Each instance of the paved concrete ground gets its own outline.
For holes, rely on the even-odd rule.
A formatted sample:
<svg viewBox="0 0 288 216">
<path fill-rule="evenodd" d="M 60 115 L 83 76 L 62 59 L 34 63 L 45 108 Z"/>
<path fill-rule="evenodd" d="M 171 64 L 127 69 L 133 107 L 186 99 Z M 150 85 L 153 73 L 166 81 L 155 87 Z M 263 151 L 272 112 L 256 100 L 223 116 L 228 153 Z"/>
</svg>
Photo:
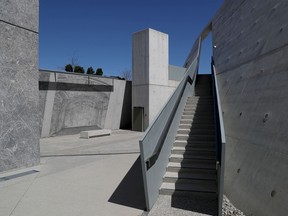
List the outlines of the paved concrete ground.
<svg viewBox="0 0 288 216">
<path fill-rule="evenodd" d="M 110 137 L 105 137 L 95 138 L 88 140 L 80 139 L 75 136 L 68 136 L 49 138 L 41 140 L 41 154 L 50 157 L 42 157 L 40 166 L 29 169 L 1 174 L 0 179 L 0 216 L 6 216 L 88 216 L 92 215 L 103 216 L 119 215 L 128 216 L 135 216 L 143 214 L 144 204 L 144 199 L 143 186 L 140 165 L 139 154 L 130 152 L 139 152 L 138 143 L 141 133 L 125 131 L 114 131 Z M 95 155 L 97 154 L 107 154 L 105 155 Z"/>
<path fill-rule="evenodd" d="M 201 196 L 201 195 L 197 196 L 197 195 L 192 196 L 186 195 L 174 195 L 170 196 L 166 195 L 159 195 L 159 196 L 155 204 L 149 213 L 149 214 L 145 213 L 142 215 L 155 216 L 206 216 L 217 215 L 217 198 Z"/>
<path fill-rule="evenodd" d="M 131 131 L 123 130 L 114 130 L 110 136 L 106 136 L 94 138 L 87 139 L 81 138 L 79 134 L 73 135 L 69 135 L 53 137 L 41 139 L 40 142 L 41 156 L 54 156 L 67 155 L 65 156 L 74 155 L 112 154 L 131 153 L 139 153 L 139 139 L 143 133 Z"/>
<path fill-rule="evenodd" d="M 79 134 L 41 139 L 40 143 L 41 147 L 41 164 L 36 167 L 0 174 L 0 216 L 95 216 L 136 216 L 141 215 L 158 216 L 167 215 L 171 216 L 184 215 L 206 215 L 193 212 L 191 200 L 168 196 L 160 196 L 150 213 L 143 212 L 145 202 L 141 169 L 139 154 L 139 148 L 138 141 L 143 133 L 122 130 L 112 131 L 111 136 L 102 137 L 87 139 L 80 139 Z"/>
</svg>

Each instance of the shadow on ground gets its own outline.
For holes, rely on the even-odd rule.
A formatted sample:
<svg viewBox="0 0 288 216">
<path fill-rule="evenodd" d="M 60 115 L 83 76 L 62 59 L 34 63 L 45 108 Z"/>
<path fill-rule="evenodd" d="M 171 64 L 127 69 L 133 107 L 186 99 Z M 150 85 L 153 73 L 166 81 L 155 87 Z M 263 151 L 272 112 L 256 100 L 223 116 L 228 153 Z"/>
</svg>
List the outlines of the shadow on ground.
<svg viewBox="0 0 288 216">
<path fill-rule="evenodd" d="M 174 195 L 176 194 L 172 195 L 171 204 L 172 207 L 189 211 L 210 215 L 217 215 L 218 201 L 216 197 L 208 194 L 207 195 L 203 195 L 199 194 L 199 195 L 194 194 L 193 196 L 186 195 Z"/>
<path fill-rule="evenodd" d="M 127 173 L 112 195 L 109 199 L 109 202 L 134 208 L 142 210 L 144 210 L 145 206 L 145 200 L 144 189 L 142 173 L 140 155 Z"/>
</svg>

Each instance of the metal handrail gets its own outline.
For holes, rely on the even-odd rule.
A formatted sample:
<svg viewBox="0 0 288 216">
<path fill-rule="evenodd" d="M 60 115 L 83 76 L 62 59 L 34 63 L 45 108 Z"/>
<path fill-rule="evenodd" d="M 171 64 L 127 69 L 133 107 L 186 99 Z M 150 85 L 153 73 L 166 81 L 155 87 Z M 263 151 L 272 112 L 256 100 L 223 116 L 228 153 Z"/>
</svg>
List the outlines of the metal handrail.
<svg viewBox="0 0 288 216">
<path fill-rule="evenodd" d="M 222 215 L 222 205 L 223 201 L 224 185 L 224 177 L 225 155 L 225 149 L 226 141 L 225 134 L 224 125 L 221 106 L 219 92 L 216 74 L 216 70 L 213 58 L 212 56 L 211 66 L 213 85 L 214 107 L 215 112 L 216 134 L 216 149 L 217 165 L 218 187 L 218 216 Z"/>
<path fill-rule="evenodd" d="M 215 104 L 216 123 L 218 125 L 216 125 L 219 131 L 217 135 L 217 139 L 219 139 L 219 141 L 217 145 L 218 148 L 217 153 L 217 159 L 220 164 L 221 164 L 221 148 L 223 146 L 219 144 L 222 143 L 220 144 L 226 143 L 225 133 L 223 119 L 221 106 L 219 92 L 217 80 L 216 75 L 216 70 L 213 58 L 212 56 L 211 67 L 212 73 L 213 87 L 213 91 L 215 102 L 214 106 Z"/>
</svg>

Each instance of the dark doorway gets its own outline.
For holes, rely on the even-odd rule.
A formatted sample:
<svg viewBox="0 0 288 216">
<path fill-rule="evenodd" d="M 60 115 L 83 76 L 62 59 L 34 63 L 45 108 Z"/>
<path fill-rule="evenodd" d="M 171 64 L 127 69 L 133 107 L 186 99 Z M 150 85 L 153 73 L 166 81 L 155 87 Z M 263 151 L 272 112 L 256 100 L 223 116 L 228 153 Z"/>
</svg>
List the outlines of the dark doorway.
<svg viewBox="0 0 288 216">
<path fill-rule="evenodd" d="M 133 131 L 140 131 L 142 132 L 144 128 L 143 127 L 143 121 L 144 111 L 144 107 L 134 107 L 133 110 Z"/>
</svg>

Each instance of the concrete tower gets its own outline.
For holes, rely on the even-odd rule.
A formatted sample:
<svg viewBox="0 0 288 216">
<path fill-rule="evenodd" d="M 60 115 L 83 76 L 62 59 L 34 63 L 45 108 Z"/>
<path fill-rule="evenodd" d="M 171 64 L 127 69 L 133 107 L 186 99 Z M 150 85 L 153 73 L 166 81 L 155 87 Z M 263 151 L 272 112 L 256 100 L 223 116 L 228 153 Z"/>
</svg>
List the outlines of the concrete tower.
<svg viewBox="0 0 288 216">
<path fill-rule="evenodd" d="M 171 88 L 168 87 L 168 35 L 152 29 L 147 29 L 133 34 L 133 48 L 132 71 L 132 116 L 133 114 L 132 124 L 133 130 L 144 131 L 153 120 L 167 100 L 171 93 Z"/>
</svg>

